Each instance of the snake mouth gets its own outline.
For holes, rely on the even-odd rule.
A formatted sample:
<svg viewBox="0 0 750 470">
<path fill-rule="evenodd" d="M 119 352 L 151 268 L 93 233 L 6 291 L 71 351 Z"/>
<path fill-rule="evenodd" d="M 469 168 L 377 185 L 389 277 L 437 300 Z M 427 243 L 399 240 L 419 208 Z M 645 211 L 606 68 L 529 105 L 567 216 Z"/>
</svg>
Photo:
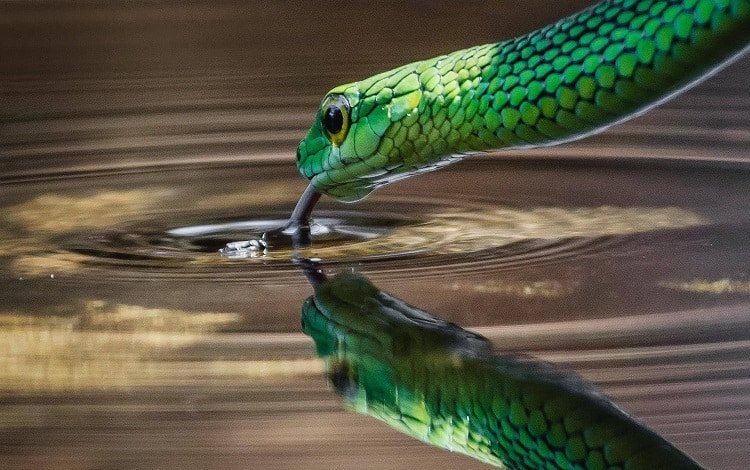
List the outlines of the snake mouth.
<svg viewBox="0 0 750 470">
<path fill-rule="evenodd" d="M 345 151 L 339 146 L 328 143 L 319 148 L 319 137 L 308 137 L 300 141 L 296 150 L 296 159 L 297 167 L 301 175 L 306 178 L 317 191 L 342 202 L 355 202 L 361 200 L 382 184 L 381 179 L 390 172 L 386 169 L 379 169 L 382 165 L 381 156 L 374 154 L 364 158 L 357 157 L 353 152 Z M 311 148 L 310 142 L 315 142 L 315 146 Z"/>
<path fill-rule="evenodd" d="M 370 194 L 377 186 L 367 178 L 355 178 L 344 181 L 335 181 L 332 177 L 330 172 L 323 171 L 308 177 L 308 178 L 313 187 L 319 192 L 335 199 L 341 202 L 350 203 L 356 202 L 361 200 Z"/>
</svg>

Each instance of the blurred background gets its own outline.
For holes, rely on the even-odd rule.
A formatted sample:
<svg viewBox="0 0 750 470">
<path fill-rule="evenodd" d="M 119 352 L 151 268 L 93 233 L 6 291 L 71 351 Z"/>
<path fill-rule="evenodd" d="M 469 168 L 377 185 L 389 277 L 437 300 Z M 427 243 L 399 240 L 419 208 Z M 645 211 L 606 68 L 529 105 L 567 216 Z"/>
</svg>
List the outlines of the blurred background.
<svg viewBox="0 0 750 470">
<path fill-rule="evenodd" d="M 69 1 L 1 1 L 0 6 L 0 466 L 7 468 L 435 468 L 482 468 L 478 462 L 416 442 L 369 418 L 347 413 L 328 386 L 311 341 L 299 329 L 299 308 L 312 291 L 283 250 L 264 258 L 225 260 L 215 250 L 284 220 L 306 184 L 294 168 L 294 152 L 327 89 L 408 62 L 521 34 L 585 7 L 589 1 L 467 1 L 301 2 Z M 750 58 L 743 58 L 692 90 L 643 116 L 585 140 L 557 147 L 500 153 L 475 159 L 386 188 L 356 206 L 322 199 L 318 216 L 336 229 L 312 248 L 331 270 L 353 269 L 405 301 L 489 337 L 502 351 L 525 352 L 574 370 L 603 389 L 613 400 L 709 468 L 744 468 L 750 456 L 750 121 Z"/>
</svg>

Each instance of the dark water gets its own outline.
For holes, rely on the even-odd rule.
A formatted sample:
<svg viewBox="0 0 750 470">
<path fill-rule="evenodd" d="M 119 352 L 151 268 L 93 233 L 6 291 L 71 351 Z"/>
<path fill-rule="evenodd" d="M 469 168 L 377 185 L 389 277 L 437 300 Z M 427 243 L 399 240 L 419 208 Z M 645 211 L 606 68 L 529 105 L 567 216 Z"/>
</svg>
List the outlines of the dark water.
<svg viewBox="0 0 750 470">
<path fill-rule="evenodd" d="M 229 241 L 246 239 L 285 219 L 305 185 L 294 169 L 293 152 L 326 88 L 425 56 L 518 34 L 587 4 L 573 1 L 558 7 L 535 1 L 518 6 L 470 2 L 458 12 L 450 2 L 392 2 L 345 7 L 327 2 L 214 3 L 81 2 L 6 2 L 0 5 L 0 440 L 0 464 L 13 467 L 90 468 L 174 467 L 199 468 L 481 468 L 480 463 L 418 443 L 369 418 L 346 413 L 328 386 L 311 340 L 300 331 L 300 308 L 312 290 L 283 248 L 265 257 L 231 260 L 215 251 Z M 528 353 L 579 373 L 626 409 L 708 468 L 743 468 L 750 457 L 750 92 L 750 61 L 745 58 L 684 95 L 638 119 L 581 142 L 558 147 L 482 157 L 391 186 L 352 206 L 323 199 L 315 215 L 324 228 L 308 254 L 322 259 L 329 274 L 350 269 L 365 274 L 379 289 L 487 337 L 501 350 Z"/>
</svg>

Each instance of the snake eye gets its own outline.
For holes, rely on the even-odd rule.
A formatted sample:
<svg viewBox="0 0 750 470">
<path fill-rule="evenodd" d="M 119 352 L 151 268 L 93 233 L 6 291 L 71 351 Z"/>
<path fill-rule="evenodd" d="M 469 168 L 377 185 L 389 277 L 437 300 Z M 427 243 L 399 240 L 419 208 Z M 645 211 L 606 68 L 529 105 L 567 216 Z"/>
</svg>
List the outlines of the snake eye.
<svg viewBox="0 0 750 470">
<path fill-rule="evenodd" d="M 323 120 L 324 125 L 327 131 L 332 134 L 335 134 L 339 132 L 343 126 L 343 115 L 340 109 L 334 106 L 330 106 L 326 111 Z"/>
<path fill-rule="evenodd" d="M 347 134 L 349 126 L 349 119 L 350 107 L 346 98 L 341 95 L 331 95 L 325 99 L 321 107 L 321 123 L 329 140 L 336 146 L 341 145 Z"/>
<path fill-rule="evenodd" d="M 357 393 L 359 385 L 355 377 L 350 368 L 349 364 L 345 362 L 332 364 L 332 369 L 329 371 L 328 376 L 331 383 L 338 394 L 346 398 L 353 398 Z"/>
</svg>

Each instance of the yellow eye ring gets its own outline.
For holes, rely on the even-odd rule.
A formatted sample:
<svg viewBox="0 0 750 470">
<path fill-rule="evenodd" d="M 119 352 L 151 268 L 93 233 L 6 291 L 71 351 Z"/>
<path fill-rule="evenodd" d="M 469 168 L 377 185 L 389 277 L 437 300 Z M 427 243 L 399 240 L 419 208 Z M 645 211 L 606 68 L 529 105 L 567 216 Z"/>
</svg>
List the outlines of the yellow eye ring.
<svg viewBox="0 0 750 470">
<path fill-rule="evenodd" d="M 349 128 L 350 120 L 350 106 L 347 99 L 342 95 L 330 95 L 324 99 L 321 108 L 321 114 L 320 119 L 321 125 L 326 135 L 333 145 L 340 146 L 346 137 Z"/>
</svg>

